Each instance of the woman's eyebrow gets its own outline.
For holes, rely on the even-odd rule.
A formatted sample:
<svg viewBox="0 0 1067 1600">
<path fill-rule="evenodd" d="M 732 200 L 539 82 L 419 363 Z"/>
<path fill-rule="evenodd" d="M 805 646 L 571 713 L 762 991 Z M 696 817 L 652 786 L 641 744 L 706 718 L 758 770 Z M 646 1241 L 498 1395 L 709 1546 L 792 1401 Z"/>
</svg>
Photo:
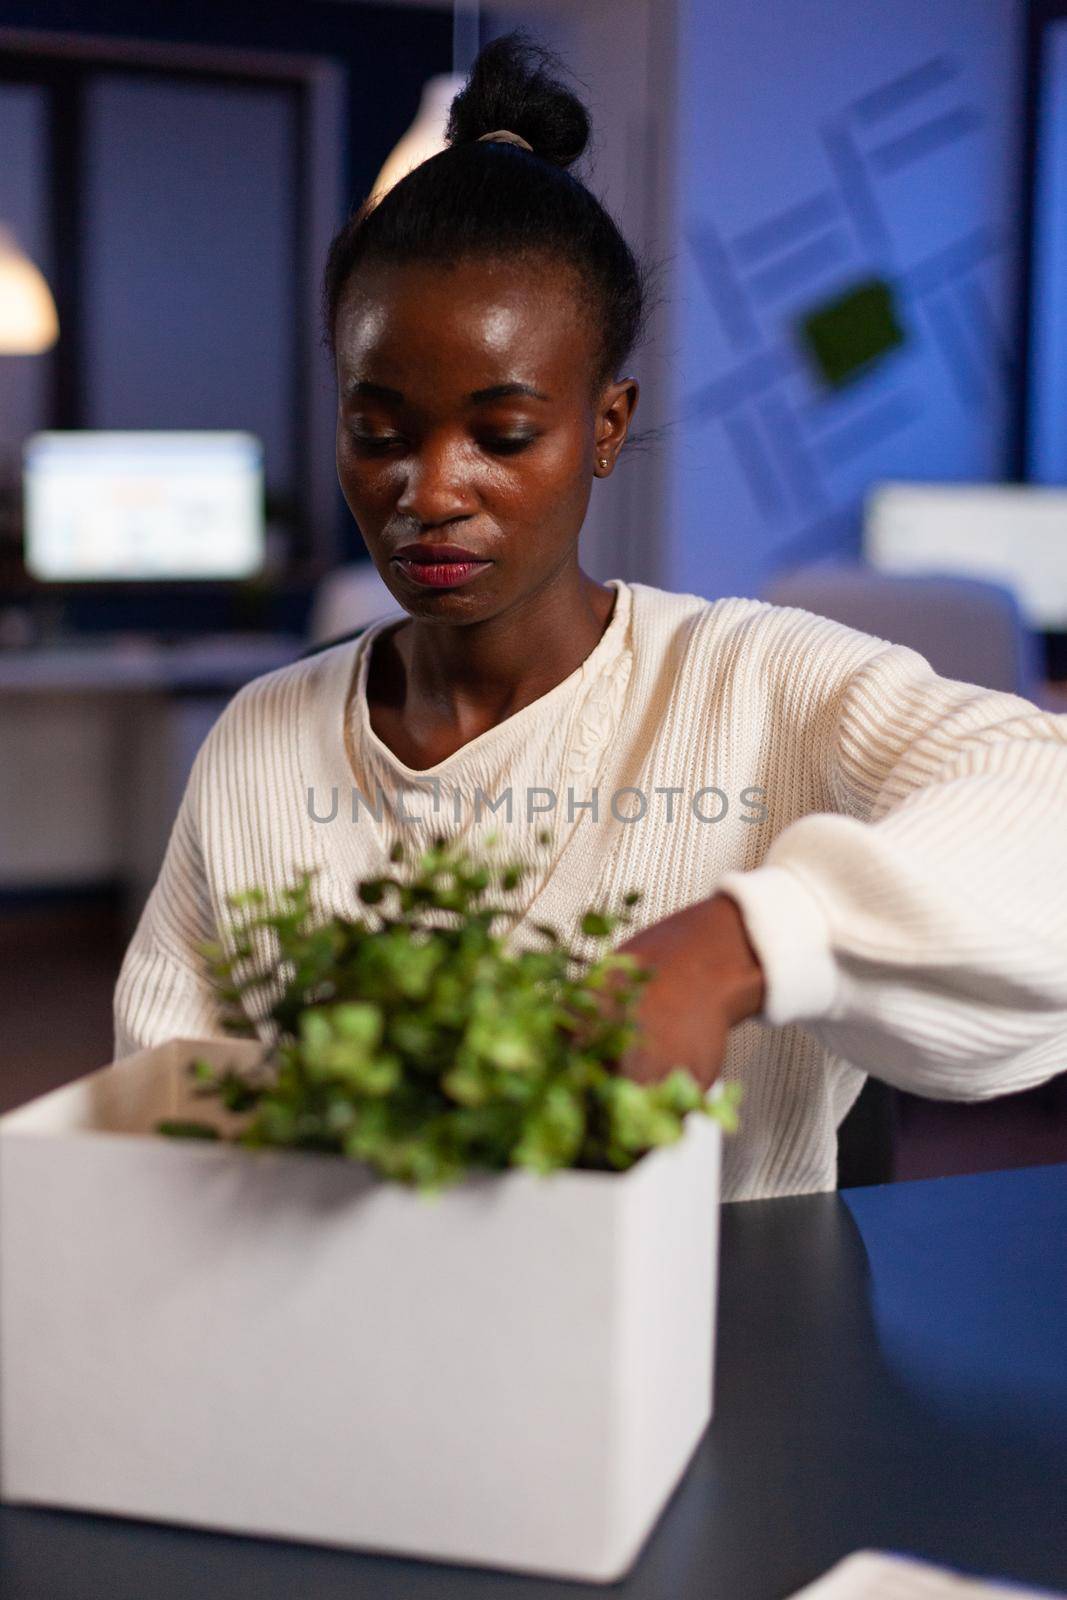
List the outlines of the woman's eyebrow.
<svg viewBox="0 0 1067 1600">
<path fill-rule="evenodd" d="M 514 395 L 526 396 L 546 401 L 551 397 L 530 385 L 518 382 L 511 382 L 498 385 L 472 392 L 467 398 L 472 404 L 479 404 Z"/>
<path fill-rule="evenodd" d="M 548 395 L 530 385 L 518 382 L 512 382 L 495 385 L 471 392 L 466 398 L 471 403 L 476 405 L 511 396 L 526 396 L 545 401 L 551 399 Z M 351 380 L 345 387 L 345 398 L 359 397 L 379 399 L 403 405 L 405 398 L 402 392 L 393 388 L 364 380 Z"/>
</svg>

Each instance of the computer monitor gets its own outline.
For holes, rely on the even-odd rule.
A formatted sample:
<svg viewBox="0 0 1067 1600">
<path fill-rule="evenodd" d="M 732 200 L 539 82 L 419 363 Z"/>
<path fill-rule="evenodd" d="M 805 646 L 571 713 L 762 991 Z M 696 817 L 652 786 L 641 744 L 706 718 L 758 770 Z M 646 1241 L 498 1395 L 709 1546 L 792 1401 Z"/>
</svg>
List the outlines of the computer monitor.
<svg viewBox="0 0 1067 1600">
<path fill-rule="evenodd" d="M 24 445 L 24 558 L 28 571 L 37 579 L 54 583 L 239 580 L 261 571 L 265 555 L 263 448 L 259 439 L 245 432 L 173 431 L 50 431 L 32 435 Z"/>
<path fill-rule="evenodd" d="M 898 573 L 949 573 L 997 581 L 1015 593 L 1025 619 L 1033 629 L 1051 634 L 1067 631 L 1067 489 L 1029 485 L 884 482 L 874 485 L 866 501 L 862 549 L 867 562 L 881 570 Z"/>
</svg>

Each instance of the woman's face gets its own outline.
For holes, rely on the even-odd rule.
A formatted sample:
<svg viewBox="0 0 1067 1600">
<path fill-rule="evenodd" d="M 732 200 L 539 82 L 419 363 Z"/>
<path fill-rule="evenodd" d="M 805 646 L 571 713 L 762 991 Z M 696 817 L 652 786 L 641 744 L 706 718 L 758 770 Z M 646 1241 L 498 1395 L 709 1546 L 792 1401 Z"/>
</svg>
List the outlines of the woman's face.
<svg viewBox="0 0 1067 1600">
<path fill-rule="evenodd" d="M 377 569 L 399 604 L 413 615 L 473 621 L 495 615 L 577 565 L 577 545 L 599 456 L 613 461 L 625 438 L 639 387 L 632 379 L 609 384 L 594 403 L 590 392 L 594 358 L 593 329 L 568 266 L 549 261 L 536 265 L 462 260 L 451 266 L 367 266 L 360 270 L 341 296 L 335 332 L 338 407 L 336 453 L 339 482 Z M 453 587 L 428 587 L 403 564 L 441 545 L 457 546 L 490 563 Z"/>
</svg>

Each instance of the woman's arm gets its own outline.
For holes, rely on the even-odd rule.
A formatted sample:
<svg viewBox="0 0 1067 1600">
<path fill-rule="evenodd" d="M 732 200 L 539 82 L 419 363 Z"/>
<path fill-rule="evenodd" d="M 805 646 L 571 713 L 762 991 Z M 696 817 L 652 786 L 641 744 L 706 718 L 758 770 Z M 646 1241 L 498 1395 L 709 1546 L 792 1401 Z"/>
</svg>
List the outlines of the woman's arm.
<svg viewBox="0 0 1067 1600">
<path fill-rule="evenodd" d="M 936 1099 L 977 1100 L 1031 1088 L 1067 1068 L 1067 716 L 1047 714 L 1020 698 L 940 678 L 917 652 L 889 645 L 852 673 L 840 701 L 828 752 L 830 786 L 838 801 L 836 812 L 800 817 L 777 835 L 758 869 L 726 874 L 717 888 L 737 903 L 767 986 L 759 1017 L 772 1024 L 800 1023 L 831 1051 L 901 1089 Z"/>
<path fill-rule="evenodd" d="M 679 1065 L 686 1066 L 707 1090 L 720 1072 L 730 1027 L 747 1017 L 759 1013 L 765 998 L 765 977 L 735 901 L 717 893 L 649 926 L 617 948 L 654 970 L 655 976 L 645 987 L 635 1014 L 643 1035 L 625 1054 L 619 1070 L 637 1082 L 654 1082 Z"/>
<path fill-rule="evenodd" d="M 139 1050 L 178 1038 L 227 1038 L 197 943 L 216 938 L 195 814 L 200 766 L 198 758 L 182 799 L 160 871 L 123 960 L 113 998 L 114 1059 L 120 1059 Z"/>
</svg>

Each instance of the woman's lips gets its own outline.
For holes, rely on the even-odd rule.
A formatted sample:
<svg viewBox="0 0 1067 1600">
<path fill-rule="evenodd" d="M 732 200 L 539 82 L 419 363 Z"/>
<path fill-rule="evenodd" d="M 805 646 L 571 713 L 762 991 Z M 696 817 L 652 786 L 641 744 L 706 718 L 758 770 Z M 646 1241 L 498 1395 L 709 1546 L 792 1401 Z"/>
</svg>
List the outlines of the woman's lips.
<svg viewBox="0 0 1067 1600">
<path fill-rule="evenodd" d="M 490 567 L 493 562 L 451 562 L 430 564 L 408 560 L 398 557 L 395 562 L 401 570 L 415 582 L 421 585 L 438 588 L 450 588 L 462 584 Z"/>
</svg>

